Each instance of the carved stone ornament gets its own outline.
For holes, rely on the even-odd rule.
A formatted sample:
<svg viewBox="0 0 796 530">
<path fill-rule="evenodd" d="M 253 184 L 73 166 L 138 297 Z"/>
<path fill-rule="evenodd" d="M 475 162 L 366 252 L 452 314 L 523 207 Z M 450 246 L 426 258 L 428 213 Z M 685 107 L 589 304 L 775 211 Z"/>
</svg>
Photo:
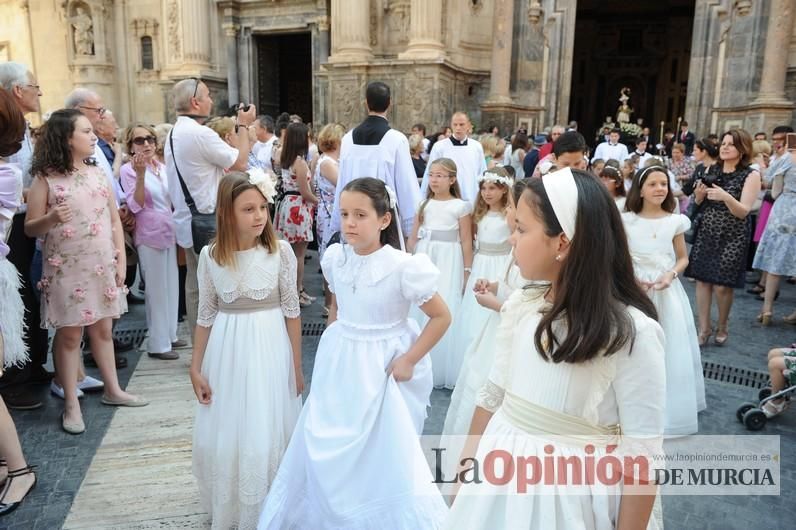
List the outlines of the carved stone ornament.
<svg viewBox="0 0 796 530">
<path fill-rule="evenodd" d="M 67 19 L 72 29 L 72 37 L 75 56 L 93 56 L 95 52 L 94 23 L 92 18 L 90 9 L 84 4 L 77 4 L 74 9 L 74 13 Z"/>
<path fill-rule="evenodd" d="M 172 52 L 173 57 L 178 59 L 182 56 L 181 43 L 180 18 L 180 6 L 178 0 L 169 0 L 167 7 L 167 20 L 169 45 Z"/>
<path fill-rule="evenodd" d="M 750 14 L 752 10 L 752 0 L 736 0 L 735 7 L 739 16 L 746 16 Z"/>
</svg>

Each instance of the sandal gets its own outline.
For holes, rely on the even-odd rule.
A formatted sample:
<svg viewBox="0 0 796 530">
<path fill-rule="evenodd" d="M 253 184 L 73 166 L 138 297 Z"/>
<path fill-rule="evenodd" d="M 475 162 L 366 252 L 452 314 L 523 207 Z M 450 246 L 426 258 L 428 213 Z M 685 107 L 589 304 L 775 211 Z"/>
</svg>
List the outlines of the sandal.
<svg viewBox="0 0 796 530">
<path fill-rule="evenodd" d="M 302 307 L 306 307 L 310 306 L 314 302 L 304 295 L 306 294 L 302 292 L 299 296 L 299 305 Z"/>
<path fill-rule="evenodd" d="M 701 331 L 698 336 L 698 344 L 701 348 L 707 344 L 708 340 L 711 335 L 713 331 L 712 329 L 708 329 L 707 331 Z"/>
<path fill-rule="evenodd" d="M 773 312 L 762 312 L 757 315 L 757 321 L 760 322 L 763 327 L 767 327 L 771 325 L 773 320 Z"/>
<path fill-rule="evenodd" d="M 795 312 L 790 315 L 782 318 L 784 322 L 789 324 L 796 325 L 796 312 Z"/>
<path fill-rule="evenodd" d="M 775 403 L 773 400 L 765 403 L 762 407 L 762 409 L 765 415 L 769 419 L 782 413 L 787 409 L 789 405 L 789 401 L 783 398 L 779 403 Z"/>
<path fill-rule="evenodd" d="M 4 475 L 0 479 L 0 487 L 1 489 L 4 485 L 7 479 L 8 473 L 7 465 L 7 461 L 4 459 L 0 459 L 0 468 L 6 468 L 5 471 Z"/>
<path fill-rule="evenodd" d="M 752 294 L 761 294 L 765 292 L 765 287 L 764 285 L 756 284 L 756 285 L 746 290 L 747 293 Z"/>
<path fill-rule="evenodd" d="M 27 496 L 35 487 L 37 483 L 37 478 L 33 471 L 36 466 L 30 466 L 30 465 L 23 468 L 11 471 L 9 471 L 7 479 L 2 492 L 2 497 L 0 497 L 0 516 L 6 515 L 12 512 L 18 508 Z M 26 493 L 19 501 L 13 502 L 5 502 L 5 499 L 8 494 L 12 482 L 14 478 L 16 478 L 33 473 L 34 477 L 34 481 Z"/>
<path fill-rule="evenodd" d="M 312 302 L 316 301 L 316 297 L 311 296 L 307 293 L 305 289 L 302 288 L 299 294 L 300 294 L 300 296 L 305 298 Z"/>
<path fill-rule="evenodd" d="M 718 346 L 724 346 L 729 338 L 727 326 L 721 327 L 720 325 L 717 329 L 716 335 L 714 339 L 714 343 Z"/>
</svg>

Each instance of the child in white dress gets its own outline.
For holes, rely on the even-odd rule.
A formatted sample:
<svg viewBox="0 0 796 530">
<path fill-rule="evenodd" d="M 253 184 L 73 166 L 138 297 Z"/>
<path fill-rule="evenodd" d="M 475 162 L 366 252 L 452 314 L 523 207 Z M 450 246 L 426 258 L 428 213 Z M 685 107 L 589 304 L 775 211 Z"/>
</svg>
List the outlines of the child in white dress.
<svg viewBox="0 0 796 530">
<path fill-rule="evenodd" d="M 415 530 L 439 528 L 448 510 L 434 482 L 419 442 L 432 388 L 431 362 L 427 354 L 450 324 L 450 315 L 437 290 L 439 272 L 425 255 L 412 256 L 397 249 L 401 243 L 393 193 L 377 178 L 360 178 L 347 183 L 340 195 L 341 234 L 347 243 L 328 246 L 321 265 L 325 277 L 334 296 L 327 327 L 318 346 L 312 378 L 312 388 L 260 518 L 259 528 L 268 530 L 301 529 Z M 429 319 L 422 331 L 408 315 L 411 305 L 419 305 Z"/>
<path fill-rule="evenodd" d="M 495 347 L 495 359 L 488 381 L 479 392 L 469 433 L 476 435 L 461 456 L 485 463 L 487 455 L 508 453 L 511 458 L 573 458 L 584 466 L 588 454 L 598 466 L 609 445 L 618 444 L 616 451 L 633 459 L 657 453 L 663 428 L 665 375 L 662 331 L 656 320 L 655 308 L 635 281 L 620 215 L 604 186 L 586 171 L 564 169 L 530 181 L 517 206 L 516 229 L 512 238 L 514 255 L 523 277 L 551 283 L 515 291 L 503 307 Z M 602 480 L 577 486 L 554 471 L 529 484 L 517 477 L 505 483 L 482 474 L 483 481 L 463 483 L 453 504 L 444 528 L 473 530 L 502 528 L 550 530 L 578 528 L 600 530 L 615 530 L 623 513 L 639 528 L 647 526 L 656 493 L 652 483 L 655 465 L 646 470 L 624 467 L 616 472 L 624 475 L 618 483 Z M 459 477 L 472 478 L 471 471 Z"/>
<path fill-rule="evenodd" d="M 697 412 L 706 409 L 704 380 L 699 345 L 691 307 L 687 296 L 678 277 L 688 266 L 688 255 L 684 235 L 691 223 L 687 216 L 675 212 L 677 205 L 665 168 L 653 166 L 637 171 L 626 201 L 627 211 L 622 216 L 634 265 L 635 275 L 656 307 L 666 339 L 665 350 L 666 378 L 666 435 L 684 435 L 698 433 Z"/>
<path fill-rule="evenodd" d="M 462 302 L 454 318 L 455 323 L 452 329 L 454 358 L 452 368 L 458 379 L 464 355 L 490 315 L 492 311 L 481 306 L 476 299 L 474 287 L 477 279 L 493 281 L 505 276 L 508 263 L 511 258 L 510 230 L 507 217 L 510 206 L 510 197 L 513 181 L 504 167 L 496 167 L 488 170 L 478 177 L 479 191 L 473 215 L 474 233 L 476 246 L 471 273 L 465 288 Z"/>
<path fill-rule="evenodd" d="M 198 483 L 202 506 L 212 515 L 212 528 L 254 528 L 267 493 L 276 473 L 301 409 L 301 393 L 304 386 L 301 369 L 301 333 L 300 310 L 296 279 L 296 258 L 288 243 L 278 240 L 268 214 L 268 203 L 273 201 L 273 182 L 265 175 L 259 178 L 236 172 L 225 176 L 219 184 L 217 210 L 219 230 L 215 241 L 202 250 L 198 264 L 199 306 L 190 375 L 198 401 L 193 438 L 193 471 Z"/>
<path fill-rule="evenodd" d="M 461 193 L 456 177 L 456 165 L 451 159 L 440 158 L 432 162 L 428 175 L 428 189 L 426 199 L 420 203 L 413 225 L 413 231 L 409 239 L 408 251 L 418 254 L 426 254 L 441 273 L 438 291 L 452 315 L 457 315 L 463 292 L 472 271 L 473 251 L 471 204 L 461 199 Z M 454 350 L 454 334 L 450 329 L 431 351 L 434 387 L 454 388 L 464 352 Z M 412 313 L 421 325 L 427 320 L 420 310 Z"/>
</svg>

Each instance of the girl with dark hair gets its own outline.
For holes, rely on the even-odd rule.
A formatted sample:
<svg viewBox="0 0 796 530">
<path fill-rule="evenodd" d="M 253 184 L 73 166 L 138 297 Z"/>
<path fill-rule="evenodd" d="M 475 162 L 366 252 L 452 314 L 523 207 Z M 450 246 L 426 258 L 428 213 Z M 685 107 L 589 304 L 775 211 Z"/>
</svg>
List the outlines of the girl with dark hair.
<svg viewBox="0 0 796 530">
<path fill-rule="evenodd" d="M 598 175 L 600 179 L 606 187 L 610 194 L 614 199 L 616 205 L 620 212 L 625 210 L 625 204 L 627 192 L 625 188 L 623 175 L 622 175 L 619 162 L 614 159 L 610 159 L 603 164 L 603 168 Z"/>
<path fill-rule="evenodd" d="M 723 134 L 719 154 L 722 162 L 711 166 L 706 176 L 697 183 L 695 189 L 695 202 L 700 205 L 706 203 L 700 209 L 700 220 L 685 275 L 697 280 L 696 293 L 700 346 L 705 345 L 713 331 L 710 317 L 713 293 L 715 292 L 718 304 L 718 320 L 714 343 L 722 347 L 728 339 L 728 320 L 733 301 L 735 288 L 743 288 L 747 254 L 752 230 L 749 216 L 761 188 L 761 178 L 758 172 L 749 167 L 752 153 L 752 141 L 749 133 L 741 129 L 733 129 Z"/>
<path fill-rule="evenodd" d="M 25 132 L 25 120 L 17 104 L 8 92 L 0 87 L 0 379 L 5 368 L 22 366 L 30 359 L 24 339 L 24 305 L 20 293 L 20 277 L 14 265 L 6 259 L 11 249 L 6 243 L 14 215 L 21 202 L 23 187 L 22 173 L 19 167 L 6 161 L 7 157 L 19 151 Z M 25 458 L 15 426 L 3 399 L 0 394 L 0 484 L 4 485 L 0 491 L 0 517 L 12 512 L 17 508 L 35 486 L 37 481 L 33 466 L 29 466 Z"/>
<path fill-rule="evenodd" d="M 333 296 L 328 325 L 318 345 L 312 387 L 262 513 L 258 528 L 273 530 L 288 528 L 440 528 L 447 508 L 433 480 L 419 442 L 432 389 L 431 362 L 428 353 L 450 324 L 450 315 L 437 287 L 440 272 L 425 255 L 408 255 L 392 245 L 400 245 L 395 193 L 376 178 L 360 178 L 347 183 L 340 195 L 341 232 L 347 244 L 331 244 L 326 250 L 321 265 Z M 429 320 L 422 330 L 409 316 L 410 306 L 418 305 Z"/>
<path fill-rule="evenodd" d="M 410 252 L 427 255 L 442 274 L 439 286 L 439 292 L 452 314 L 457 315 L 462 299 L 462 295 L 472 270 L 473 248 L 471 205 L 462 199 L 457 176 L 457 168 L 453 159 L 439 158 L 431 162 L 428 174 L 428 187 L 426 198 L 418 208 L 408 246 Z M 454 388 L 464 351 L 455 351 L 453 334 L 450 330 L 430 353 L 434 367 L 434 387 Z M 418 312 L 414 315 L 421 323 L 426 319 Z"/>
<path fill-rule="evenodd" d="M 527 528 L 536 529 L 573 527 L 594 528 L 646 528 L 652 509 L 655 493 L 653 464 L 648 455 L 658 452 L 664 423 L 665 379 L 662 330 L 656 322 L 656 309 L 636 282 L 620 214 L 602 184 L 589 172 L 566 169 L 530 181 L 517 206 L 516 229 L 512 237 L 515 257 L 523 278 L 544 281 L 513 293 L 504 305 L 494 346 L 495 358 L 488 380 L 479 393 L 461 466 L 468 466 L 480 434 L 476 463 L 503 450 L 513 457 L 548 459 L 601 459 L 617 443 L 619 453 L 632 458 L 646 458 L 650 465 L 622 469 L 622 480 L 585 487 L 559 482 L 560 473 L 531 484 L 512 481 L 487 480 L 462 484 L 444 528 L 455 529 Z M 458 475 L 471 478 L 472 471 Z"/>
<path fill-rule="evenodd" d="M 147 401 L 127 393 L 120 387 L 115 369 L 112 322 L 127 310 L 124 285 L 126 262 L 123 231 L 116 205 L 115 196 L 103 171 L 88 160 L 93 154 L 97 138 L 88 119 L 77 110 L 67 109 L 54 112 L 42 128 L 42 136 L 35 146 L 31 172 L 35 177 L 28 196 L 28 211 L 24 229 L 30 237 L 44 237 L 42 278 L 39 283 L 42 301 L 42 326 L 56 328 L 54 343 L 56 376 L 64 391 L 65 405 L 62 421 L 63 430 L 71 434 L 81 434 L 85 429 L 77 394 L 80 346 L 84 328 L 88 331 L 93 354 L 105 384 L 102 403 L 106 405 L 136 407 L 147 405 Z"/>
<path fill-rule="evenodd" d="M 660 323 L 667 339 L 665 347 L 666 383 L 666 412 L 665 435 L 684 435 L 698 433 L 697 412 L 706 409 L 704 383 L 700 354 L 691 306 L 679 278 L 689 263 L 684 234 L 691 225 L 689 218 L 673 210 L 676 204 L 665 167 L 651 166 L 637 172 L 627 199 L 627 211 L 622 216 L 634 265 L 636 279 L 646 291 L 658 311 Z"/>
<path fill-rule="evenodd" d="M 280 157 L 282 189 L 282 194 L 275 215 L 275 226 L 278 236 L 290 243 L 298 261 L 297 282 L 301 306 L 308 306 L 315 300 L 306 293 L 303 286 L 304 268 L 304 257 L 309 242 L 313 241 L 313 210 L 318 201 L 311 188 L 311 173 L 306 160 L 308 145 L 308 127 L 302 123 L 292 123 L 287 126 Z"/>
<path fill-rule="evenodd" d="M 264 501 L 301 410 L 301 395 L 304 385 L 301 364 L 301 321 L 295 277 L 297 262 L 288 242 L 278 240 L 269 218 L 268 206 L 276 193 L 270 177 L 261 172 L 245 173 L 231 172 L 219 182 L 216 211 L 218 232 L 212 243 L 202 249 L 198 264 L 199 306 L 194 338 L 190 375 L 198 402 L 193 433 L 193 472 L 197 480 L 202 506 L 212 515 L 212 528 L 254 528 Z"/>
</svg>

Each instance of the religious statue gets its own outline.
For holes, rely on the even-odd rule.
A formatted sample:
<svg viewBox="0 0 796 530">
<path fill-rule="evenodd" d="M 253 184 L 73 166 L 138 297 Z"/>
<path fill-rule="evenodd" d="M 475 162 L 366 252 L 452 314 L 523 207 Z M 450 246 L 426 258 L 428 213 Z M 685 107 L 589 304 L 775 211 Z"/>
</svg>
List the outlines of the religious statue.
<svg viewBox="0 0 796 530">
<path fill-rule="evenodd" d="M 76 55 L 90 56 L 94 54 L 94 45 L 93 22 L 91 16 L 86 13 L 85 7 L 77 7 L 75 16 L 68 19 L 73 28 L 73 38 Z"/>
<path fill-rule="evenodd" d="M 620 96 L 619 100 L 621 104 L 619 108 L 618 108 L 616 120 L 621 124 L 630 122 L 630 117 L 633 112 L 633 110 L 628 104 L 630 93 L 630 89 L 627 87 L 623 87 L 620 91 Z"/>
</svg>

